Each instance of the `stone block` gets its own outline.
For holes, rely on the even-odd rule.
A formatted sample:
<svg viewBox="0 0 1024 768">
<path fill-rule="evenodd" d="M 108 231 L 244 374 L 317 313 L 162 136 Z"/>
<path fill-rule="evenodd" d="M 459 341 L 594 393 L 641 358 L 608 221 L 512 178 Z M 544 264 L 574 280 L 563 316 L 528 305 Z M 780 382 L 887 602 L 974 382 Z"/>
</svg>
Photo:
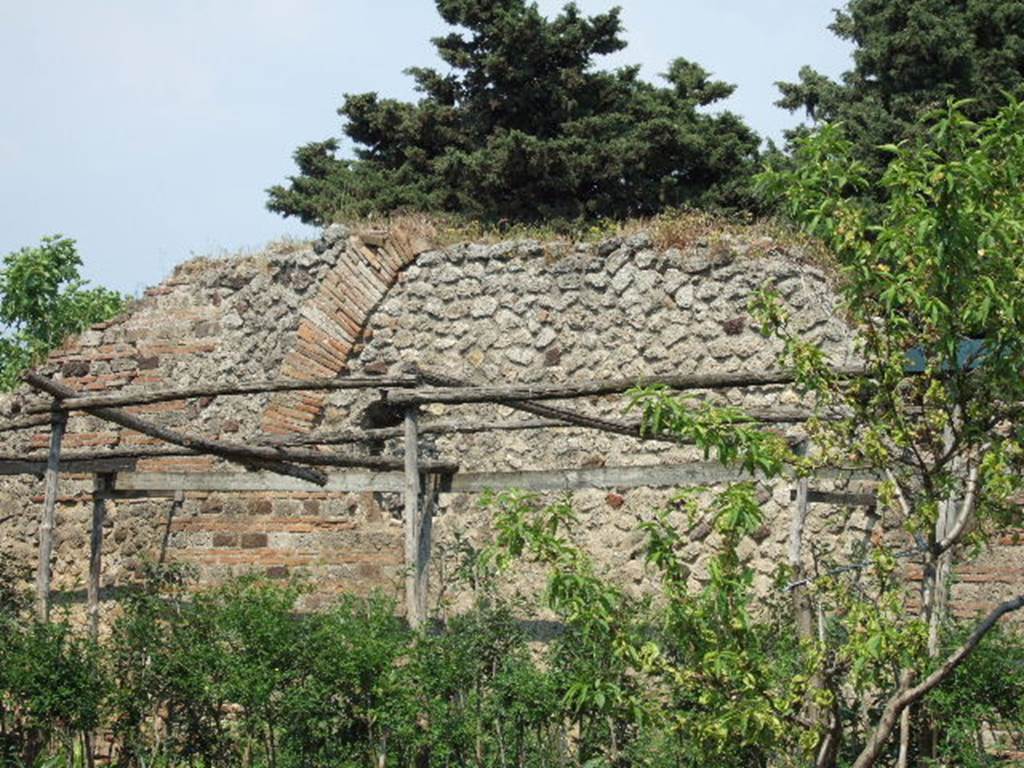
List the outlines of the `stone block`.
<svg viewBox="0 0 1024 768">
<path fill-rule="evenodd" d="M 240 544 L 243 549 L 249 549 L 266 548 L 268 544 L 268 535 L 264 532 L 245 532 L 240 535 Z"/>
</svg>

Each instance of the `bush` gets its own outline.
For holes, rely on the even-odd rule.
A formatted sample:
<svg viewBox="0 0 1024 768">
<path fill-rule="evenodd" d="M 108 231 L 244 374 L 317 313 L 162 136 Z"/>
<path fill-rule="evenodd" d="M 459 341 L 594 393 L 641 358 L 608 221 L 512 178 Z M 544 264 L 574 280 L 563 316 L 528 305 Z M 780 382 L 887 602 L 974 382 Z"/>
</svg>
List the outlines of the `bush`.
<svg viewBox="0 0 1024 768">
<path fill-rule="evenodd" d="M 86 734 L 94 730 L 100 722 L 101 706 L 106 690 L 97 647 L 89 640 L 77 635 L 66 621 L 46 624 L 31 620 L 22 623 L 6 620 L 0 630 L 0 754 L 6 764 L 31 766 L 45 749 L 73 754 Z"/>
<path fill-rule="evenodd" d="M 110 734 L 112 766 L 291 768 L 445 766 L 540 768 L 648 766 L 652 768 L 742 768 L 801 765 L 799 710 L 807 674 L 800 648 L 786 626 L 785 605 L 753 610 L 750 571 L 736 556 L 736 545 L 760 520 L 748 486 L 723 493 L 713 509 L 723 549 L 711 562 L 708 585 L 691 590 L 675 550 L 678 540 L 663 514 L 647 523 L 648 557 L 664 586 L 659 600 L 634 600 L 598 575 L 588 557 L 571 543 L 572 510 L 564 503 L 548 505 L 521 493 L 496 496 L 498 544 L 476 553 L 476 575 L 485 574 L 471 610 L 417 632 L 408 629 L 388 599 L 344 597 L 328 610 L 306 614 L 295 610 L 304 585 L 245 578 L 197 591 L 181 569 L 153 569 L 146 582 L 125 597 L 110 633 L 97 648 L 68 623 L 36 624 L 15 609 L 4 616 L 0 650 L 0 758 L 4 765 L 47 765 L 79 755 L 85 735 L 101 727 Z M 979 741 L 980 723 L 1019 735 L 1024 725 L 1024 638 L 1007 629 L 996 635 L 924 703 L 944 726 L 940 754 L 947 764 L 980 768 L 993 762 Z M 522 559 L 534 560 L 550 570 L 543 604 L 562 622 L 562 630 L 548 644 L 532 646 L 517 609 L 496 597 L 500 570 Z"/>
<path fill-rule="evenodd" d="M 1019 629 L 997 627 L 963 665 L 956 670 L 949 681 L 934 691 L 925 703 L 933 721 L 941 725 L 937 752 L 939 764 L 954 765 L 964 768 L 980 768 L 1004 763 L 990 744 L 985 743 L 984 732 L 994 734 L 1003 747 L 1009 747 L 1018 752 L 1024 749 L 1024 640 Z M 950 634 L 949 645 L 951 650 L 967 637 L 970 627 L 956 627 Z"/>
</svg>

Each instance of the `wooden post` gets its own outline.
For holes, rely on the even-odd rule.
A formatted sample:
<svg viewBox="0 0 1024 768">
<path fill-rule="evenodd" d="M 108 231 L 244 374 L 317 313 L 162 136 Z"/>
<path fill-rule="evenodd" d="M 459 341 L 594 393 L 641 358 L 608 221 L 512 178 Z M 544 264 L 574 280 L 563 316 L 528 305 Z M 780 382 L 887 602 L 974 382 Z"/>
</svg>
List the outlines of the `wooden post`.
<svg viewBox="0 0 1024 768">
<path fill-rule="evenodd" d="M 809 512 L 810 495 L 808 477 L 800 476 L 797 480 L 794 509 L 791 517 L 788 546 L 788 557 L 793 583 L 791 594 L 793 613 L 798 638 L 804 643 L 812 643 L 816 640 L 814 608 L 807 585 L 802 549 L 804 530 Z M 830 722 L 830 713 L 814 701 L 814 694 L 826 686 L 826 680 L 819 671 L 811 677 L 808 700 L 805 705 L 805 715 L 808 720 L 821 728 L 821 739 L 817 747 L 814 764 L 815 768 L 824 768 L 833 764 L 837 744 L 834 731 L 835 723 Z M 806 456 L 811 448 L 806 440 L 796 446 L 795 451 L 799 456 Z"/>
<path fill-rule="evenodd" d="M 799 477 L 797 481 L 794 510 L 791 519 L 788 546 L 788 556 L 792 580 L 796 584 L 791 591 L 795 621 L 800 639 L 808 641 L 814 639 L 813 613 L 806 587 L 802 551 L 803 532 L 809 510 L 809 485 L 807 477 Z M 798 453 L 803 454 L 807 451 L 805 444 L 798 449 Z"/>
<path fill-rule="evenodd" d="M 57 494 L 61 444 L 67 422 L 67 413 L 54 401 L 51 413 L 51 430 L 50 443 L 45 474 L 45 490 L 43 511 L 39 529 L 39 538 L 40 548 L 36 582 L 37 616 L 39 620 L 45 622 L 49 620 L 50 607 L 51 561 L 53 549 L 53 535 Z"/>
<path fill-rule="evenodd" d="M 106 515 L 106 494 L 114 488 L 114 475 L 106 473 L 95 474 L 94 483 L 93 504 L 90 541 L 90 554 L 87 593 L 87 608 L 90 637 L 94 640 L 98 638 L 100 589 L 103 536 L 103 528 Z"/>
<path fill-rule="evenodd" d="M 417 610 L 421 621 L 426 620 L 428 613 L 429 581 L 429 567 L 431 558 L 432 542 L 432 529 L 433 515 L 440 491 L 441 478 L 435 474 L 427 474 L 424 478 L 424 486 L 421 490 L 420 521 L 418 527 L 418 551 L 416 567 L 417 586 Z"/>
<path fill-rule="evenodd" d="M 165 563 L 173 521 L 175 516 L 181 509 L 184 503 L 185 495 L 183 490 L 179 489 L 174 492 L 172 503 L 169 509 L 161 542 L 160 552 L 158 562 L 161 566 Z"/>
<path fill-rule="evenodd" d="M 404 497 L 405 563 L 406 570 L 405 585 L 405 594 L 407 618 L 412 627 L 418 627 L 421 622 L 419 590 L 419 571 L 420 521 L 419 506 L 421 491 L 418 449 L 417 406 L 411 406 L 405 409 L 404 422 L 405 474 Z"/>
</svg>

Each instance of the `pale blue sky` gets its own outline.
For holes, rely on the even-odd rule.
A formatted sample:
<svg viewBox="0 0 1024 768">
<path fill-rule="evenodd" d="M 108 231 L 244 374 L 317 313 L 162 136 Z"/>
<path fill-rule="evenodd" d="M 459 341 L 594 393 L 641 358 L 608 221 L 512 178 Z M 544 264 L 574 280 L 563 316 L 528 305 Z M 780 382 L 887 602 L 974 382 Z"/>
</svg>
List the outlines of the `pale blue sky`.
<svg viewBox="0 0 1024 768">
<path fill-rule="evenodd" d="M 431 0 L 0 0 L 0 254 L 37 241 L 44 234 L 60 232 L 78 239 L 88 278 L 134 294 L 165 276 L 174 265 L 192 256 L 250 248 L 283 234 L 310 236 L 315 230 L 265 211 L 265 188 L 292 173 L 291 152 L 302 143 L 341 134 L 336 110 L 344 93 L 371 90 L 402 99 L 414 96 L 404 67 L 437 63 L 427 39 L 444 29 Z M 620 0 L 629 48 L 601 64 L 641 63 L 645 77 L 654 79 L 676 55 L 691 58 L 739 88 L 726 106 L 742 115 L 760 134 L 776 137 L 797 118 L 773 106 L 776 79 L 793 79 L 803 63 L 835 76 L 849 66 L 849 48 L 826 30 L 837 0 Z M 590 14 L 608 9 L 613 1 L 583 0 L 577 4 Z M 551 14 L 564 4 L 558 0 L 539 0 L 541 8 Z"/>
</svg>

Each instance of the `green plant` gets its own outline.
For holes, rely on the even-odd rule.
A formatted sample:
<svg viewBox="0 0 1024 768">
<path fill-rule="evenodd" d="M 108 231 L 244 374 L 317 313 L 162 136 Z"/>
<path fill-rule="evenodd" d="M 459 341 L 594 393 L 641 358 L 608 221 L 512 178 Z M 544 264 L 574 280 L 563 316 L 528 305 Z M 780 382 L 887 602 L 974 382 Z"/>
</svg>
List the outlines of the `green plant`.
<svg viewBox="0 0 1024 768">
<path fill-rule="evenodd" d="M 58 749 L 73 755 L 84 736 L 94 730 L 100 720 L 101 704 L 106 688 L 97 647 L 85 637 L 77 636 L 66 622 L 42 623 L 26 617 L 22 622 L 5 620 L 0 629 L 0 755 L 7 764 L 33 765 L 46 749 Z"/>
<path fill-rule="evenodd" d="M 963 113 L 964 103 L 951 102 L 922 129 L 919 141 L 884 148 L 891 158 L 881 180 L 888 202 L 883 209 L 864 200 L 871 176 L 841 126 L 828 126 L 799 145 L 792 167 L 767 171 L 760 179 L 764 191 L 780 200 L 787 214 L 836 252 L 848 320 L 856 332 L 863 373 L 838 377 L 822 349 L 788 329 L 786 309 L 769 289 L 760 295 L 754 306 L 765 333 L 781 339 L 784 359 L 817 405 L 819 418 L 809 422 L 819 464 L 869 468 L 886 479 L 879 492 L 899 534 L 892 549 L 880 546 L 867 572 L 875 581 L 873 590 L 852 593 L 848 579 L 821 585 L 822 607 L 836 606 L 838 676 L 872 669 L 879 698 L 863 735 L 852 731 L 855 768 L 877 765 L 898 728 L 902 761 L 908 759 L 914 730 L 923 757 L 936 757 L 945 724 L 931 718 L 927 706 L 910 711 L 963 664 L 1002 615 L 1024 607 L 1024 594 L 1003 603 L 974 626 L 964 643 L 944 656 L 950 587 L 954 567 L 1000 527 L 1020 525 L 1021 513 L 1014 499 L 1023 482 L 1024 435 L 1017 425 L 1024 394 L 1024 314 L 1020 305 L 1024 289 L 1024 198 L 1019 181 L 1024 170 L 1024 106 L 1013 100 L 993 117 L 976 124 Z M 894 577 L 900 547 L 921 563 L 920 615 L 901 611 L 903 584 Z"/>
<path fill-rule="evenodd" d="M 120 294 L 101 287 L 89 288 L 79 275 L 80 259 L 73 239 L 55 235 L 43 238 L 39 247 L 27 247 L 4 256 L 0 277 L 0 389 L 11 389 L 18 381 L 21 373 L 48 352 L 61 344 L 68 336 L 83 330 L 92 324 L 110 319 L 124 308 L 125 298 Z"/>
<path fill-rule="evenodd" d="M 743 766 L 767 765 L 774 756 L 799 749 L 800 729 L 793 726 L 807 684 L 796 639 L 778 612 L 754 617 L 751 569 L 739 558 L 737 546 L 763 524 L 754 488 L 745 482 L 722 491 L 705 507 L 698 507 L 693 494 L 680 495 L 679 503 L 707 514 L 721 537 L 721 547 L 707 562 L 707 583 L 694 590 L 680 553 L 682 538 L 666 510 L 645 523 L 648 562 L 659 574 L 662 588 L 655 602 L 631 599 L 613 581 L 598 575 L 590 558 L 570 540 L 574 516 L 566 500 L 545 505 L 537 496 L 511 491 L 486 499 L 496 510 L 497 546 L 504 565 L 525 558 L 545 565 L 550 570 L 543 603 L 564 621 L 565 631 L 552 645 L 548 660 L 569 728 L 578 733 L 574 759 L 584 764 L 622 766 L 636 764 Z M 669 406 L 663 390 L 641 393 L 649 411 Z"/>
</svg>

